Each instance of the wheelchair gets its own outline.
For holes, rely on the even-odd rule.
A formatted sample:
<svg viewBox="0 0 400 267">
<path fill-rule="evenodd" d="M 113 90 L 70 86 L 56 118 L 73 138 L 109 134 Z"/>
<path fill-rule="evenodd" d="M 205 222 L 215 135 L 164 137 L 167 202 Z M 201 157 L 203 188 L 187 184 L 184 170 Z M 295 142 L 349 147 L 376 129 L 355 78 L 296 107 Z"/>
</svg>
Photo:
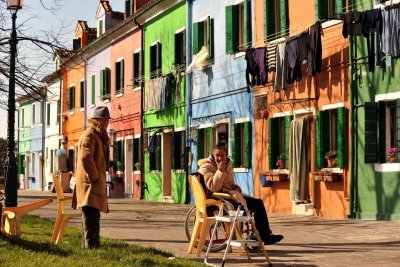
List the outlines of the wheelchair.
<svg viewBox="0 0 400 267">
<path fill-rule="evenodd" d="M 212 227 L 211 227 L 206 239 L 206 241 L 202 249 L 203 252 L 207 252 L 210 241 L 212 234 L 212 230 L 215 226 L 215 223 L 217 223 L 217 229 L 212 242 L 209 252 L 218 252 L 226 249 L 226 242 L 229 238 L 227 229 L 225 229 L 226 226 L 221 222 L 217 222 L 216 221 Z M 200 182 L 205 192 L 207 199 L 216 199 L 222 201 L 223 214 L 225 215 L 229 214 L 229 211 L 236 211 L 236 208 L 239 203 L 229 194 L 225 193 L 213 193 L 207 189 L 205 185 L 204 178 L 200 173 L 195 173 L 190 176 L 195 176 Z M 187 239 L 190 241 L 192 234 L 196 218 L 196 205 L 193 205 L 190 209 L 186 215 L 184 224 L 184 228 Z M 238 229 L 242 236 L 243 239 L 248 239 L 257 240 L 253 234 L 253 230 L 251 224 L 246 222 L 238 224 Z M 219 215 L 220 207 L 215 205 L 207 206 L 207 215 L 212 216 Z M 250 253 L 257 253 L 260 249 L 259 245 L 247 248 Z M 195 246 L 197 249 L 197 244 Z"/>
</svg>

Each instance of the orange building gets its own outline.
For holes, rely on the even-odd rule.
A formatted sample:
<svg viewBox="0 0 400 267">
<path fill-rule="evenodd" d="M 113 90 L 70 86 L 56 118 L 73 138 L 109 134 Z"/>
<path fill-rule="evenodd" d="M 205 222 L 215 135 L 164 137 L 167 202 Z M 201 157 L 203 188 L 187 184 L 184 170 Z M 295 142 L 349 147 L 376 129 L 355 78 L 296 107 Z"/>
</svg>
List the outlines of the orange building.
<svg viewBox="0 0 400 267">
<path fill-rule="evenodd" d="M 264 47 L 280 41 L 286 42 L 289 37 L 297 36 L 319 21 L 322 26 L 322 62 L 321 71 L 312 76 L 307 76 L 307 65 L 301 65 L 302 79 L 274 91 L 275 79 L 275 72 L 268 73 L 268 83 L 264 86 L 256 86 L 254 103 L 255 129 L 254 164 L 255 169 L 254 190 L 255 196 L 263 199 L 269 212 L 277 212 L 303 214 L 343 218 L 347 216 L 349 207 L 349 165 L 347 160 L 349 152 L 349 107 L 350 103 L 349 60 L 349 41 L 342 36 L 342 24 L 339 18 L 345 9 L 342 5 L 342 1 L 327 0 L 281 1 L 273 1 L 254 0 L 255 23 L 254 32 L 254 47 Z M 324 158 L 327 151 L 335 151 L 337 167 L 328 167 Z M 278 167 L 277 161 L 282 158 L 286 167 Z"/>
</svg>

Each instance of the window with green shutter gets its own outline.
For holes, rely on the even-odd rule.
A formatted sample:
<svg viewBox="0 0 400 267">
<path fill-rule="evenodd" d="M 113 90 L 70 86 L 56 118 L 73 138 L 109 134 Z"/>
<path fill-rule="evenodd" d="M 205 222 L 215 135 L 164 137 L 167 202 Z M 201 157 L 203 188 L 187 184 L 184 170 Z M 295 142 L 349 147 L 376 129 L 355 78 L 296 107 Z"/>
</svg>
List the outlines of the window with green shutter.
<svg viewBox="0 0 400 267">
<path fill-rule="evenodd" d="M 80 108 L 84 108 L 85 102 L 85 92 L 84 85 L 84 81 L 83 79 L 80 83 Z"/>
<path fill-rule="evenodd" d="M 365 130 L 365 163 L 376 163 L 378 159 L 378 144 L 377 140 L 378 136 L 378 129 L 377 125 L 378 117 L 378 107 L 377 102 L 366 102 L 364 107 L 365 113 L 365 126 L 364 124 Z"/>
<path fill-rule="evenodd" d="M 317 20 L 330 19 L 334 19 L 341 18 L 343 14 L 344 10 L 344 0 L 317 0 L 316 3 L 316 14 Z"/>
<path fill-rule="evenodd" d="M 96 103 L 95 98 L 95 92 L 96 86 L 95 79 L 95 75 L 92 75 L 91 80 L 91 104 L 94 105 Z"/>
<path fill-rule="evenodd" d="M 207 46 L 208 50 L 208 56 L 211 61 L 214 57 L 214 19 L 209 16 L 208 16 L 206 20 L 204 21 L 193 23 L 193 54 L 197 54 L 201 49 L 203 46 Z"/>
<path fill-rule="evenodd" d="M 133 54 L 133 88 L 135 88 L 139 86 L 139 77 L 141 72 L 140 69 L 140 53 L 142 52 L 137 52 Z"/>
<path fill-rule="evenodd" d="M 288 35 L 288 0 L 264 0 L 264 41 L 271 41 L 278 38 Z"/>
<path fill-rule="evenodd" d="M 345 132 L 347 128 L 346 123 L 346 109 L 343 106 L 337 109 L 323 110 L 317 111 L 316 132 L 316 152 L 317 168 L 321 169 L 327 167 L 327 161 L 325 158 L 325 154 L 330 151 L 336 151 L 337 155 L 337 167 L 344 168 L 345 164 L 346 156 L 346 147 Z"/>
<path fill-rule="evenodd" d="M 157 78 L 162 76 L 162 47 L 161 43 L 157 42 L 157 43 L 151 46 L 150 47 L 150 79 Z"/>
<path fill-rule="evenodd" d="M 276 118 L 272 118 L 268 119 L 268 144 L 269 166 L 270 170 L 278 168 L 276 166 L 277 159 L 280 154 L 285 153 L 285 142 L 286 138 L 285 133 L 286 129 L 285 124 L 285 117 L 280 117 Z"/>
<path fill-rule="evenodd" d="M 25 168 L 24 163 L 25 159 L 25 155 L 20 155 L 22 154 L 18 155 L 18 174 L 25 174 Z"/>
<path fill-rule="evenodd" d="M 50 117 L 51 112 L 50 107 L 51 109 L 51 103 L 47 103 L 46 116 L 46 125 L 50 125 L 50 121 L 51 115 Z"/>
<path fill-rule="evenodd" d="M 227 6 L 225 7 L 226 29 L 226 53 L 231 53 L 240 51 L 244 51 L 247 46 L 251 44 L 252 39 L 251 16 L 251 1 L 247 0 L 242 1 L 244 2 L 237 4 L 239 5 Z"/>
<path fill-rule="evenodd" d="M 251 142 L 252 138 L 251 122 L 240 123 L 234 124 L 234 136 L 232 139 L 232 150 L 233 168 L 251 168 L 252 146 Z"/>
<path fill-rule="evenodd" d="M 107 67 L 104 70 L 104 93 L 103 98 L 106 99 L 110 99 L 111 89 L 111 69 Z"/>
<path fill-rule="evenodd" d="M 198 129 L 200 128 L 196 129 L 197 145 L 197 160 L 198 160 L 202 159 L 206 157 L 205 155 L 206 155 L 204 151 L 205 137 L 205 129 Z"/>
<path fill-rule="evenodd" d="M 99 20 L 99 32 L 98 36 L 100 37 L 104 32 L 104 20 Z"/>
<path fill-rule="evenodd" d="M 75 86 L 71 86 L 68 90 L 67 102 L 67 106 L 69 111 L 73 111 L 75 106 Z"/>
<path fill-rule="evenodd" d="M 120 171 L 124 171 L 124 141 L 122 140 L 120 141 L 114 141 L 113 144 L 113 167 L 115 171 L 120 170 Z"/>
<path fill-rule="evenodd" d="M 115 63 L 115 95 L 124 93 L 124 59 L 120 60 Z"/>
</svg>

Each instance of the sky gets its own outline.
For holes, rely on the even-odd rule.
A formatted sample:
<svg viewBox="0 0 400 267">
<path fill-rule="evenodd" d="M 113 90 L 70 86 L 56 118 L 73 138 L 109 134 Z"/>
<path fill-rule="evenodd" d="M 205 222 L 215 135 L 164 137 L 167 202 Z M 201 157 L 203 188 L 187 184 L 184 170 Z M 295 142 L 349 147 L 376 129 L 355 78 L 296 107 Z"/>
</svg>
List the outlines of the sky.
<svg viewBox="0 0 400 267">
<path fill-rule="evenodd" d="M 69 48 L 72 48 L 72 41 L 74 37 L 75 28 L 78 20 L 86 20 L 89 27 L 96 27 L 95 15 L 100 1 L 98 0 L 24 0 L 23 8 L 17 12 L 17 26 L 24 22 L 27 27 L 29 27 L 29 31 L 39 34 L 43 31 L 48 31 L 52 30 L 57 31 L 62 27 L 62 38 L 66 41 Z M 0 137 L 7 138 L 7 110 L 0 109 L 0 118 L 3 118 L 3 123 L 0 123 Z M 109 0 L 111 6 L 114 11 L 124 12 L 124 6 L 125 0 Z M 55 7 L 54 1 L 59 6 L 54 10 L 46 10 L 46 8 L 50 9 Z M 45 9 L 41 3 L 42 1 L 46 7 Z"/>
</svg>

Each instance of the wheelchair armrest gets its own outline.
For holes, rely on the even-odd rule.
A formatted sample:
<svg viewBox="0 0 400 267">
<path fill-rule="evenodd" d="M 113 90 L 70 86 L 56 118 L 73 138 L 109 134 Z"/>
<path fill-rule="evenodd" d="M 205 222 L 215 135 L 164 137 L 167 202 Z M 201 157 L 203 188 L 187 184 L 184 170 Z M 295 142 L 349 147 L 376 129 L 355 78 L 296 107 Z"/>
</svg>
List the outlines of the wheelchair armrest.
<svg viewBox="0 0 400 267">
<path fill-rule="evenodd" d="M 232 197 L 233 196 L 227 193 L 214 192 L 213 195 L 215 197 L 219 199 L 235 199 Z"/>
<path fill-rule="evenodd" d="M 208 206 L 216 206 L 220 207 L 221 205 L 221 201 L 216 199 L 206 199 L 205 203 L 207 207 Z"/>
</svg>

